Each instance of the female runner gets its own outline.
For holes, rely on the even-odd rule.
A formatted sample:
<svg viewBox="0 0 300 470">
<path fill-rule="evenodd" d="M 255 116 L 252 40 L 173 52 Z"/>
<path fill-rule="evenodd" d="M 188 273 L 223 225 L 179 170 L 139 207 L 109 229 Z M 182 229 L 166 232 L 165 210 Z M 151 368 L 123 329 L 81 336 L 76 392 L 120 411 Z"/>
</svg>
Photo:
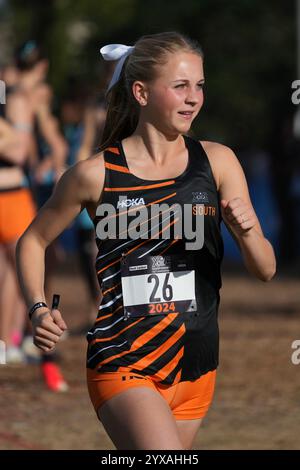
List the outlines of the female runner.
<svg viewBox="0 0 300 470">
<path fill-rule="evenodd" d="M 109 103 L 100 152 L 91 158 L 78 163 L 63 175 L 54 194 L 41 210 L 18 244 L 19 278 L 27 304 L 31 310 L 35 344 L 45 351 L 52 350 L 66 327 L 60 312 L 43 307 L 36 308 L 36 303 L 44 302 L 44 255 L 46 247 L 64 230 L 83 208 L 87 209 L 94 222 L 99 251 L 96 266 L 103 297 L 95 324 L 88 333 L 87 376 L 89 393 L 97 415 L 117 449 L 190 449 L 201 422 L 212 400 L 218 357 L 218 329 L 217 318 L 221 283 L 220 268 L 223 252 L 220 225 L 222 218 L 239 245 L 247 269 L 262 281 L 269 281 L 275 274 L 275 258 L 271 244 L 265 238 L 250 200 L 245 177 L 237 158 L 231 149 L 219 143 L 195 140 L 187 135 L 203 104 L 203 55 L 199 45 L 175 31 L 141 37 L 134 46 L 108 45 L 100 50 L 105 60 L 119 60 L 108 88 Z M 160 215 L 152 210 L 164 203 Z M 201 241 L 191 245 L 192 233 Z M 185 209 L 192 214 L 192 219 L 185 215 Z M 184 232 L 180 235 L 180 225 Z"/>
</svg>

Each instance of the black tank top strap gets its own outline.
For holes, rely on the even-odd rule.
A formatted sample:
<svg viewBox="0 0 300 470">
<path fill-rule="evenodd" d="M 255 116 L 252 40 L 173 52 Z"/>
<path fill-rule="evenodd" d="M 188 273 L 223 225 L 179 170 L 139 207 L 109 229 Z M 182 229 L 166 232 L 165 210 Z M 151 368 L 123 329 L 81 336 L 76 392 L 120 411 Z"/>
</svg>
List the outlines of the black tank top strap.
<svg viewBox="0 0 300 470">
<path fill-rule="evenodd" d="M 105 149 L 104 150 L 104 158 L 105 162 L 109 164 L 108 167 L 111 165 L 117 165 L 125 168 L 127 167 L 126 163 L 126 159 L 124 162 L 124 158 L 117 142 L 116 145 L 114 145 L 110 146 Z"/>
<path fill-rule="evenodd" d="M 0 116 L 1 118 L 5 118 L 5 104 L 1 103 L 0 104 Z"/>
<path fill-rule="evenodd" d="M 217 187 L 211 166 L 207 155 L 200 141 L 197 140 L 189 136 L 184 136 L 187 146 L 190 152 L 191 158 L 191 162 L 192 170 L 194 171 L 200 167 L 201 165 L 201 169 L 210 177 L 213 184 L 217 192 Z"/>
<path fill-rule="evenodd" d="M 134 188 L 138 186 L 136 177 L 129 171 L 126 160 L 121 143 L 116 141 L 116 144 L 105 149 L 104 153 L 105 167 L 105 187 L 104 191 L 108 191 L 115 188 L 122 188 L 126 191 L 126 188 L 131 188 L 130 191 Z"/>
<path fill-rule="evenodd" d="M 4 156 L 0 154 L 0 169 L 3 168 L 11 168 L 15 166 L 15 164 L 7 160 L 6 160 Z"/>
</svg>

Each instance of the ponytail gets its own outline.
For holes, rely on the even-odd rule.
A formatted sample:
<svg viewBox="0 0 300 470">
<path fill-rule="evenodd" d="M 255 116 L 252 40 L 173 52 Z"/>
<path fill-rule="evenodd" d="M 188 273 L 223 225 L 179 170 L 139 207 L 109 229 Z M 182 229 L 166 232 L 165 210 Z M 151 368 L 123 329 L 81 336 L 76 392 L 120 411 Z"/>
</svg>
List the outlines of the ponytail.
<svg viewBox="0 0 300 470">
<path fill-rule="evenodd" d="M 125 74 L 125 66 L 124 64 L 119 80 L 110 91 L 108 97 L 108 107 L 106 119 L 99 150 L 100 152 L 106 148 L 112 145 L 117 141 L 120 141 L 131 135 L 135 130 L 137 126 L 140 112 L 138 103 L 134 98 L 131 91 L 126 83 Z"/>
</svg>

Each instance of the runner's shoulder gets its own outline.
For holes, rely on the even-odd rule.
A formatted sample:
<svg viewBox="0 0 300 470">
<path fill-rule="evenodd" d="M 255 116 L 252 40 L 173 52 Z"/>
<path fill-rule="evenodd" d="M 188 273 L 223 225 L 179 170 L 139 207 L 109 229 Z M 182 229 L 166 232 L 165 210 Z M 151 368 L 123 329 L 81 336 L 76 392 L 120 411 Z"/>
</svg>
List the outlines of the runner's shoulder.
<svg viewBox="0 0 300 470">
<path fill-rule="evenodd" d="M 102 192 L 104 184 L 105 169 L 104 164 L 103 152 L 99 152 L 85 160 L 82 160 L 73 165 L 67 172 L 72 180 L 72 185 L 74 190 L 78 190 L 82 193 L 83 191 L 86 195 L 86 200 L 93 202 L 97 202 Z"/>
<path fill-rule="evenodd" d="M 217 142 L 209 141 L 200 141 L 200 142 L 204 149 L 207 154 L 213 158 L 220 158 L 227 159 L 233 156 L 234 156 L 234 154 L 233 150 L 229 147 L 223 144 Z"/>
<path fill-rule="evenodd" d="M 238 160 L 233 150 L 229 147 L 220 143 L 215 142 L 211 141 L 200 141 L 201 144 L 208 158 L 218 189 L 220 185 L 220 178 L 226 168 L 234 166 L 238 164 Z"/>
</svg>

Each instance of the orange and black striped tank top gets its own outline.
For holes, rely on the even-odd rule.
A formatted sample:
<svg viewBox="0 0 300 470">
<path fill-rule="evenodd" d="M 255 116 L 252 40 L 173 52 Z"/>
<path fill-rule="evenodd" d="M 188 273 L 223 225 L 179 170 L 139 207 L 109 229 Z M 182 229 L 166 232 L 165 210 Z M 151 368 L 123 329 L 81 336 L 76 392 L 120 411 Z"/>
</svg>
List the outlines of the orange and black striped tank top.
<svg viewBox="0 0 300 470">
<path fill-rule="evenodd" d="M 223 256 L 223 244 L 220 227 L 221 217 L 219 196 L 208 158 L 201 144 L 193 138 L 183 135 L 188 153 L 188 164 L 184 172 L 177 177 L 160 180 L 144 180 L 130 173 L 121 141 L 104 150 L 105 174 L 103 198 L 94 218 L 98 251 L 96 262 L 97 275 L 102 293 L 102 299 L 95 323 L 88 333 L 87 367 L 101 372 L 114 372 L 125 369 L 147 376 L 162 384 L 175 384 L 182 381 L 194 380 L 217 367 L 219 354 L 218 311 L 221 282 L 220 267 Z M 196 218 L 201 215 L 204 222 L 204 238 L 201 248 L 191 249 L 186 242 L 191 240 L 190 235 L 186 236 L 184 229 L 179 236 L 174 227 L 180 223 L 184 225 L 185 217 L 177 214 L 185 207 L 191 208 L 192 226 L 196 228 Z M 150 208 L 161 204 L 178 207 L 177 213 L 162 210 L 159 215 L 154 215 Z M 148 215 L 148 220 L 137 218 L 137 209 L 143 209 Z M 128 229 L 132 224 L 139 229 L 135 238 Z M 164 235 L 168 229 L 168 238 Z"/>
</svg>

